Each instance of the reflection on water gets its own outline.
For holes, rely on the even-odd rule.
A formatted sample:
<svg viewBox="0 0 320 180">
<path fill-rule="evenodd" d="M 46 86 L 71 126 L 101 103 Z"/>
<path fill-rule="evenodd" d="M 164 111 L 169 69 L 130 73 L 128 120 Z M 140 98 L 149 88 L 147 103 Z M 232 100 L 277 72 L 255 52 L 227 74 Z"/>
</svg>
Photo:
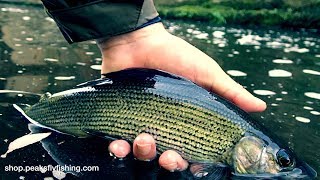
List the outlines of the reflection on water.
<svg viewBox="0 0 320 180">
<path fill-rule="evenodd" d="M 247 29 L 235 27 L 213 27 L 209 24 L 170 21 L 166 23 L 169 31 L 185 39 L 216 59 L 223 69 L 237 81 L 259 97 L 266 101 L 269 106 L 265 112 L 252 115 L 260 122 L 277 135 L 286 140 L 289 146 L 301 157 L 320 173 L 320 119 L 320 78 L 320 41 L 319 32 L 312 32 L 305 30 L 257 29 Z M 52 20 L 45 15 L 44 11 L 40 8 L 0 4 L 0 89 L 31 92 L 38 94 L 49 92 L 53 93 L 71 88 L 77 84 L 100 77 L 101 59 L 98 49 L 93 41 L 68 45 L 63 38 Z M 33 104 L 40 97 L 30 94 L 0 92 L 0 154 L 4 153 L 10 142 L 30 132 L 27 126 L 27 122 L 11 107 L 13 103 Z M 7 158 L 0 160 L 0 165 L 44 165 L 61 163 L 49 155 L 45 145 L 39 143 L 10 153 Z M 0 169 L 1 178 L 15 177 L 16 179 L 20 177 L 41 178 L 55 176 L 50 172 L 33 172 L 27 173 L 3 172 L 4 168 Z M 86 155 L 82 153 L 79 163 L 87 163 Z M 70 149 L 56 149 L 63 157 L 65 151 L 70 153 Z M 80 142 L 73 139 L 69 148 Z M 132 175 L 130 171 L 125 177 Z M 66 177 L 74 177 L 68 173 Z M 96 152 L 100 148 L 94 148 Z M 89 148 L 88 145 L 81 144 Z M 102 151 L 106 153 L 106 148 Z M 113 166 L 113 161 L 109 166 Z"/>
<path fill-rule="evenodd" d="M 304 123 L 309 123 L 310 121 L 310 119 L 302 117 L 295 117 L 296 120 Z"/>
<path fill-rule="evenodd" d="M 247 74 L 243 72 L 236 70 L 228 70 L 227 73 L 231 76 L 247 76 Z"/>
<path fill-rule="evenodd" d="M 275 70 L 270 70 L 268 73 L 270 77 L 291 77 L 292 75 L 292 73 L 284 70 L 278 69 L 273 69 Z"/>
<path fill-rule="evenodd" d="M 255 94 L 264 96 L 275 95 L 276 93 L 272 91 L 266 90 L 254 90 L 253 93 L 255 93 Z"/>
<path fill-rule="evenodd" d="M 282 59 L 277 59 L 273 60 L 273 63 L 284 64 L 293 64 L 293 61 L 292 60 Z"/>
<path fill-rule="evenodd" d="M 320 93 L 308 92 L 305 93 L 306 96 L 311 98 L 318 99 L 320 100 Z"/>
<path fill-rule="evenodd" d="M 303 72 L 308 74 L 319 75 L 320 75 L 320 72 L 318 71 L 311 70 L 307 69 L 304 69 Z"/>
</svg>

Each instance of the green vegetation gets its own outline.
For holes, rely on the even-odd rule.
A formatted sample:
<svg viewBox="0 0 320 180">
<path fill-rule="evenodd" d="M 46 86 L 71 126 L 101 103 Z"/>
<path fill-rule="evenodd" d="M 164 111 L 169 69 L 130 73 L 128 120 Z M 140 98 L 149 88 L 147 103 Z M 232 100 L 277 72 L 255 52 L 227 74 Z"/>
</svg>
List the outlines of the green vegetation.
<svg viewBox="0 0 320 180">
<path fill-rule="evenodd" d="M 172 19 L 180 19 L 189 20 L 206 21 L 218 25 L 232 24 L 239 25 L 279 26 L 286 27 L 294 27 L 313 28 L 320 29 L 320 0 L 154 0 L 157 6 L 157 8 L 162 17 Z M 39 0 L 0 0 L 0 2 L 29 5 L 42 7 L 42 6 Z"/>
<path fill-rule="evenodd" d="M 203 0 L 193 1 L 189 0 L 174 4 L 158 3 L 158 9 L 161 16 L 165 18 L 198 20 L 199 21 L 208 21 L 217 25 L 233 24 L 242 25 L 261 25 L 266 26 L 270 25 L 274 26 L 293 27 L 316 28 L 320 28 L 320 0 L 314 0 L 263 0 L 258 1 L 254 0 L 221 0 L 215 3 L 211 0 Z"/>
</svg>

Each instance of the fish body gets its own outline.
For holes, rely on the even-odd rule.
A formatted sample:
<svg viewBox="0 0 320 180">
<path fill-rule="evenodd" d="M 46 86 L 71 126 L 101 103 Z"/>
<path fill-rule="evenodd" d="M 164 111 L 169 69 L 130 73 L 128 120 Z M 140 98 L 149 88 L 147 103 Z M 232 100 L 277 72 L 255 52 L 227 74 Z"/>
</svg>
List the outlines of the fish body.
<svg viewBox="0 0 320 180">
<path fill-rule="evenodd" d="M 155 138 L 158 151 L 163 152 L 169 149 L 175 149 L 186 159 L 192 162 L 216 163 L 221 162 L 231 165 L 236 164 L 239 160 L 236 156 L 247 149 L 240 147 L 239 142 L 261 142 L 261 145 L 254 146 L 260 148 L 270 147 L 274 158 L 281 148 L 259 129 L 255 121 L 251 119 L 249 115 L 228 101 L 200 87 L 188 80 L 162 71 L 143 69 L 130 69 L 107 74 L 105 78 L 85 83 L 73 89 L 42 97 L 39 102 L 21 111 L 31 122 L 64 133 L 80 137 L 87 137 L 90 132 L 96 132 L 111 137 L 120 137 L 132 141 L 139 134 L 144 132 L 150 134 Z M 271 173 L 277 169 L 276 174 L 281 170 L 278 166 L 272 170 L 266 172 Z M 247 137 L 254 137 L 258 140 L 248 138 L 243 140 Z M 270 159 L 264 158 L 267 162 Z M 234 166 L 235 169 L 242 169 Z M 253 173 L 245 171 L 244 173 Z"/>
</svg>

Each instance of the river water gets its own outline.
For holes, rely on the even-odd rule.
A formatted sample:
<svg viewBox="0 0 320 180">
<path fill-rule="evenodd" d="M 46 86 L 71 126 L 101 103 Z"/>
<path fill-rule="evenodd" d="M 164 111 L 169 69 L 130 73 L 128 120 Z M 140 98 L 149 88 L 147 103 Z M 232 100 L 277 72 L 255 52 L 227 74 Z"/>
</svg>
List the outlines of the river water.
<svg viewBox="0 0 320 180">
<path fill-rule="evenodd" d="M 271 28 L 214 27 L 208 23 L 171 21 L 164 22 L 170 32 L 188 41 L 215 59 L 228 74 L 254 94 L 267 102 L 268 108 L 265 112 L 252 114 L 263 125 L 286 142 L 300 158 L 308 163 L 320 174 L 320 45 L 320 33 L 315 30 L 287 30 Z M 80 83 L 100 77 L 100 71 L 101 57 L 94 41 L 70 45 L 65 42 L 54 23 L 45 13 L 42 8 L 18 5 L 0 4 L 0 148 L 0 155 L 6 151 L 10 142 L 30 132 L 39 130 L 33 127 L 28 127 L 28 122 L 11 105 L 15 103 L 33 104 L 39 99 L 38 95 L 47 92 L 54 93 L 71 88 Z M 148 168 L 148 177 L 177 178 L 183 176 L 179 173 L 171 174 L 150 166 L 157 166 L 153 163 L 147 164 L 129 161 L 119 162 L 111 158 L 107 153 L 107 145 L 97 139 L 94 143 L 54 134 L 50 139 L 15 151 L 0 160 L 0 178 L 5 179 L 9 178 L 22 179 L 45 178 L 62 178 L 66 175 L 60 171 L 26 172 L 5 171 L 5 167 L 12 166 L 27 166 L 67 164 L 105 166 L 109 173 L 102 173 L 102 177 L 144 177 L 145 171 L 140 172 L 141 169 Z M 102 146 L 106 148 L 102 151 L 90 146 L 97 147 Z M 13 91 L 31 92 L 36 94 L 27 94 Z M 76 177 L 68 172 L 67 177 L 71 178 Z M 92 153 L 98 158 L 88 158 Z M 90 173 L 83 173 L 88 177 L 92 177 Z M 107 165 L 105 159 L 109 159 Z"/>
</svg>

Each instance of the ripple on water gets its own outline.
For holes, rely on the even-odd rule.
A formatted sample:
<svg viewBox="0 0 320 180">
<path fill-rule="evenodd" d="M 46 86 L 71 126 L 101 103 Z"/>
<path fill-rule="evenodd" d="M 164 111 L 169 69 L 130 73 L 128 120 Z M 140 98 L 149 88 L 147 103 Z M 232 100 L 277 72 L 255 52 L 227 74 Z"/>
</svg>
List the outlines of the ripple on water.
<svg viewBox="0 0 320 180">
<path fill-rule="evenodd" d="M 247 76 L 247 74 L 243 72 L 236 70 L 228 70 L 227 72 L 229 75 L 237 77 L 242 76 Z"/>
<path fill-rule="evenodd" d="M 292 75 L 292 73 L 284 70 L 278 69 L 273 69 L 275 70 L 270 70 L 268 74 L 269 74 L 269 77 L 291 77 Z"/>
<path fill-rule="evenodd" d="M 296 120 L 300 122 L 306 123 L 310 123 L 310 119 L 302 117 L 297 117 L 299 116 L 295 117 Z"/>
<path fill-rule="evenodd" d="M 101 70 L 102 68 L 102 66 L 100 65 L 91 65 L 90 68 L 96 70 Z"/>
<path fill-rule="evenodd" d="M 208 39 L 209 34 L 207 33 L 199 33 L 201 34 L 196 34 L 194 37 L 198 39 Z"/>
<path fill-rule="evenodd" d="M 64 179 L 66 177 L 66 173 L 62 172 L 63 171 L 58 171 L 54 170 L 53 172 L 52 170 L 53 177 L 54 177 L 58 179 Z"/>
<path fill-rule="evenodd" d="M 54 178 L 52 177 L 45 177 L 44 180 L 54 180 Z"/>
<path fill-rule="evenodd" d="M 310 92 L 306 92 L 305 95 L 306 96 L 311 98 L 320 100 L 320 93 Z"/>
<path fill-rule="evenodd" d="M 307 110 L 313 110 L 313 108 L 308 106 L 304 106 L 303 108 Z"/>
<path fill-rule="evenodd" d="M 85 52 L 85 54 L 90 56 L 96 54 L 93 52 Z"/>
<path fill-rule="evenodd" d="M 28 11 L 29 10 L 25 10 L 18 8 L 1 8 L 1 11 L 6 12 L 22 13 L 27 13 Z"/>
<path fill-rule="evenodd" d="M 32 18 L 28 16 L 27 16 L 23 16 L 22 19 L 26 21 L 28 21 Z"/>
<path fill-rule="evenodd" d="M 291 64 L 294 62 L 292 60 L 286 59 L 275 59 L 274 58 L 273 63 L 282 64 Z"/>
<path fill-rule="evenodd" d="M 75 79 L 75 76 L 57 76 L 53 79 L 58 80 L 63 80 L 61 81 L 67 80 L 71 80 Z"/>
<path fill-rule="evenodd" d="M 289 53 L 290 52 L 305 53 L 309 52 L 309 49 L 305 48 L 293 47 L 289 47 L 291 48 L 286 48 L 285 47 L 284 52 Z"/>
<path fill-rule="evenodd" d="M 223 37 L 225 34 L 225 32 L 219 31 L 215 31 L 211 34 L 216 38 L 223 38 Z"/>
<path fill-rule="evenodd" d="M 255 94 L 262 95 L 266 95 L 264 96 L 271 95 L 275 95 L 276 93 L 272 91 L 266 90 L 255 90 L 253 91 Z"/>
<path fill-rule="evenodd" d="M 320 75 L 320 72 L 318 71 L 311 70 L 307 69 L 304 69 L 303 72 L 307 74 L 318 75 Z"/>
<path fill-rule="evenodd" d="M 77 62 L 76 64 L 81 66 L 85 66 L 87 64 L 82 62 Z"/>
<path fill-rule="evenodd" d="M 237 41 L 238 44 L 243 45 L 254 45 L 259 46 L 262 44 L 259 42 L 261 39 L 261 37 L 254 35 L 250 35 L 250 34 L 248 35 L 244 35 L 239 39 Z"/>
<path fill-rule="evenodd" d="M 290 44 L 286 43 L 279 42 L 275 41 L 271 42 L 266 42 L 266 46 L 273 49 L 277 49 L 285 47 L 290 47 Z"/>
<path fill-rule="evenodd" d="M 237 55 L 241 53 L 238 51 L 233 51 L 233 54 Z"/>
<path fill-rule="evenodd" d="M 53 58 L 44 58 L 44 61 L 53 62 L 58 62 L 60 60 Z"/>
<path fill-rule="evenodd" d="M 320 112 L 316 111 L 310 111 L 311 114 L 319 116 L 317 115 L 320 115 Z"/>
</svg>

